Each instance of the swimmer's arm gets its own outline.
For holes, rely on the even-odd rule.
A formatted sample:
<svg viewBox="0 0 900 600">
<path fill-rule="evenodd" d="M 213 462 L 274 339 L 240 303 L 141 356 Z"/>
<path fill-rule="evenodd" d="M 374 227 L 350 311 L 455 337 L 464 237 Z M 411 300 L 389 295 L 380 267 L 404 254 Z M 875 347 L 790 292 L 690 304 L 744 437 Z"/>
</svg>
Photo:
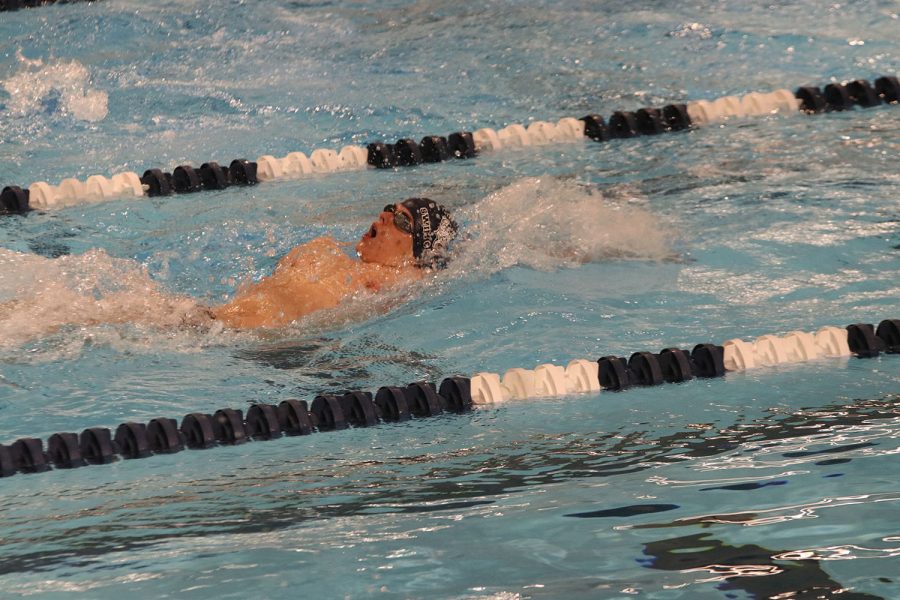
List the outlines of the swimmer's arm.
<svg viewBox="0 0 900 600">
<path fill-rule="evenodd" d="M 282 326 L 315 311 L 336 306 L 343 298 L 363 287 L 363 283 L 355 276 L 357 263 L 340 251 L 308 254 L 302 250 L 281 263 L 272 275 L 240 290 L 230 301 L 211 309 L 214 318 L 231 327 L 243 329 L 265 326 Z M 337 247 L 333 240 L 324 240 L 321 245 L 326 251 Z"/>
<path fill-rule="evenodd" d="M 248 329 L 267 325 L 273 323 L 277 314 L 275 310 L 265 305 L 259 298 L 245 297 L 236 299 L 221 305 L 212 307 L 208 310 L 214 319 L 221 322 L 227 327 L 238 329 Z"/>
</svg>

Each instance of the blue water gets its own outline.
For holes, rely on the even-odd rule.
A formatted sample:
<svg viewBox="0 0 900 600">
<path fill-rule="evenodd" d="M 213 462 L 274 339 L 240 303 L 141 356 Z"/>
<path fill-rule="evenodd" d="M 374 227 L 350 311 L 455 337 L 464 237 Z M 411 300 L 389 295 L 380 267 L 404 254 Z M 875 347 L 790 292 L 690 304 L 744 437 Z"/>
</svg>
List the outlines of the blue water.
<svg viewBox="0 0 900 600">
<path fill-rule="evenodd" d="M 0 302 L 6 302 L 0 324 L 0 442 L 120 423 L 378 386 L 667 347 L 900 317 L 899 107 L 861 111 L 740 121 L 659 137 L 514 150 L 414 169 L 350 172 L 186 196 L 103 203 L 0 219 Z M 289 598 L 299 594 L 328 598 L 882 598 L 900 597 L 900 493 L 895 456 L 900 448 L 900 359 L 890 355 L 868 360 L 829 359 L 653 388 L 527 401 L 410 422 L 0 479 L 0 597 Z M 0 90 L 0 181 L 3 185 L 203 162 L 300 151 L 588 114 L 900 72 L 897 2 L 754 4 L 731 2 L 378 2 L 147 2 L 108 0 L 0 13 L 0 81 L 18 83 Z M 366 298 L 335 314 L 264 334 L 172 329 L 166 297 L 220 303 L 243 282 L 265 275 L 289 248 L 326 232 L 345 242 L 359 238 L 381 205 L 412 195 L 428 195 L 450 206 L 470 236 L 457 263 L 429 286 L 414 286 L 385 303 Z M 89 324 L 112 301 L 144 318 L 131 325 Z M 75 101 L 94 92 L 106 97 L 106 109 L 85 115 Z M 552 250 L 572 247 L 585 264 L 568 261 Z"/>
</svg>

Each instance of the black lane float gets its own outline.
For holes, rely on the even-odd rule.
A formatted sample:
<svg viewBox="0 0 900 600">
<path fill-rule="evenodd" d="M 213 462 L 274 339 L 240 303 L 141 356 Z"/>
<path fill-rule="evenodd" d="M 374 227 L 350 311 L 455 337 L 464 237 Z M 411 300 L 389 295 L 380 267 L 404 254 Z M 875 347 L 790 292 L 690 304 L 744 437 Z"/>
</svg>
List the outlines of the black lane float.
<svg viewBox="0 0 900 600">
<path fill-rule="evenodd" d="M 147 423 L 125 422 L 112 429 L 92 426 L 79 433 L 62 432 L 49 435 L 46 444 L 39 438 L 25 437 L 0 447 L 0 477 L 110 463 L 120 459 L 141 459 L 157 454 L 171 454 L 187 449 L 205 449 L 328 431 L 337 431 L 469 411 L 475 406 L 517 399 L 601 391 L 619 391 L 634 387 L 687 382 L 695 378 L 713 378 L 748 367 L 749 357 L 736 354 L 742 351 L 734 339 L 721 344 L 699 343 L 691 350 L 669 347 L 657 352 L 635 352 L 628 358 L 606 355 L 595 361 L 574 360 L 563 377 L 568 382 L 555 388 L 550 380 L 556 375 L 541 367 L 551 367 L 563 372 L 563 368 L 545 364 L 532 371 L 511 368 L 494 390 L 490 381 L 499 376 L 482 372 L 471 378 L 460 376 L 444 378 L 439 387 L 429 382 L 414 382 L 404 386 L 383 386 L 374 393 L 363 391 L 318 395 L 310 402 L 291 398 L 275 405 L 261 403 L 250 405 L 245 415 L 240 409 L 224 408 L 213 413 L 191 412 L 178 421 L 165 417 L 154 418 Z M 822 328 L 817 334 L 820 351 L 805 355 L 807 359 L 851 354 L 861 358 L 873 358 L 883 353 L 900 354 L 900 319 L 885 319 L 877 327 L 861 322 L 842 328 Z M 781 338 L 762 336 L 756 340 L 758 359 L 780 346 L 803 346 L 802 332 L 793 332 Z M 783 362 L 799 362 L 796 357 L 785 356 Z M 539 379 L 548 378 L 543 387 Z"/>
<path fill-rule="evenodd" d="M 872 82 L 862 79 L 819 86 L 801 86 L 794 92 L 779 90 L 765 94 L 754 92 L 741 97 L 733 96 L 627 111 L 616 111 L 607 120 L 593 113 L 577 119 L 566 117 L 554 124 L 537 120 L 526 126 L 513 124 L 499 130 L 483 128 L 474 132 L 458 131 L 445 136 L 428 134 L 418 142 L 407 136 L 392 143 L 380 141 L 368 143 L 366 147 L 346 146 L 342 150 L 317 149 L 308 158 L 303 152 L 293 152 L 282 158 L 265 155 L 254 161 L 235 159 L 225 167 L 214 161 L 203 162 L 199 168 L 187 164 L 178 165 L 170 172 L 157 168 L 147 169 L 140 178 L 133 172 L 119 173 L 110 178 L 96 175 L 83 182 L 69 178 L 55 186 L 42 181 L 25 188 L 14 185 L 5 186 L 0 193 L 0 213 L 15 214 L 117 198 L 146 196 L 153 197 L 223 189 L 235 185 L 251 185 L 264 181 L 370 167 L 378 169 L 395 169 L 456 159 L 471 159 L 480 153 L 508 148 L 568 142 L 586 138 L 598 142 L 675 132 L 729 119 L 800 112 L 808 114 L 835 112 L 900 103 L 900 80 L 894 76 L 882 76 Z"/>
</svg>

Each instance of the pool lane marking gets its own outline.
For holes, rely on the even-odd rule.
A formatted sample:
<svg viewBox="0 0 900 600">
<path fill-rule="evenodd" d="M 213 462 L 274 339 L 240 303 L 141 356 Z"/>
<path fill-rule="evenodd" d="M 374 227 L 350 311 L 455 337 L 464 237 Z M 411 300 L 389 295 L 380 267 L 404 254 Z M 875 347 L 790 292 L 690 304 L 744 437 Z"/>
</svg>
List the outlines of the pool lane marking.
<svg viewBox="0 0 900 600">
<path fill-rule="evenodd" d="M 501 375 L 481 371 L 472 377 L 454 376 L 443 379 L 439 387 L 427 382 L 414 382 L 404 386 L 383 386 L 374 393 L 354 390 L 341 395 L 317 394 L 311 404 L 291 398 L 277 405 L 251 404 L 245 417 L 240 409 L 222 408 L 211 415 L 195 411 L 184 416 L 180 426 L 174 419 L 161 417 L 145 423 L 129 422 L 119 424 L 114 432 L 104 427 L 89 427 L 80 433 L 62 432 L 49 436 L 46 447 L 41 439 L 32 437 L 20 438 L 8 446 L 0 444 L 0 477 L 96 464 L 174 453 L 186 448 L 203 449 L 223 445 L 237 445 L 252 440 L 270 440 L 286 435 L 304 435 L 439 415 L 445 412 L 464 413 L 475 407 L 520 400 L 579 394 L 688 381 L 695 378 L 722 377 L 727 372 L 830 358 L 870 358 L 885 353 L 900 354 L 900 319 L 885 319 L 876 326 L 860 322 L 844 327 L 824 327 L 815 332 L 792 331 L 784 335 L 763 335 L 750 342 L 735 337 L 720 344 L 697 344 L 691 352 L 672 347 L 656 352 L 634 352 L 628 360 L 617 356 L 605 356 L 595 361 L 575 358 L 565 367 L 545 363 L 533 369 L 512 368 Z"/>
<path fill-rule="evenodd" d="M 111 176 L 93 175 L 85 181 L 67 177 L 56 186 L 41 180 L 24 189 L 9 185 L 0 192 L 0 210 L 11 214 L 73 206 L 117 199 L 223 189 L 232 185 L 247 185 L 261 182 L 302 178 L 340 171 L 411 166 L 509 149 L 577 142 L 589 138 L 597 142 L 677 131 L 737 119 L 806 113 L 832 112 L 900 103 L 900 81 L 894 76 L 882 76 L 873 85 L 863 79 L 826 85 L 824 90 L 814 86 L 802 86 L 792 93 L 784 88 L 767 93 L 752 92 L 741 96 L 730 95 L 715 99 L 667 105 L 660 109 L 648 107 L 633 112 L 617 111 L 606 121 L 598 115 L 588 115 L 579 119 L 565 117 L 556 122 L 535 121 L 527 125 L 511 124 L 500 129 L 482 128 L 473 132 L 456 132 L 447 136 L 425 136 L 419 143 L 405 137 L 392 144 L 374 142 L 365 146 L 347 145 L 340 150 L 316 149 L 308 156 L 302 152 L 292 152 L 283 157 L 263 155 L 253 162 L 238 158 L 225 167 L 211 160 L 197 169 L 189 165 L 179 165 L 170 173 L 150 168 L 141 176 L 129 171 Z"/>
</svg>

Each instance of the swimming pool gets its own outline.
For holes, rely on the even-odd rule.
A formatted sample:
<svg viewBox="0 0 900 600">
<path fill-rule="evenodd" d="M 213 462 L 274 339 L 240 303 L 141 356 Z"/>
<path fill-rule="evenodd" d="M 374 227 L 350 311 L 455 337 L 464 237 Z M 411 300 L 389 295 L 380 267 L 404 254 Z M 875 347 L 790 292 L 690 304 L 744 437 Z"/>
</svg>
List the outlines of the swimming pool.
<svg viewBox="0 0 900 600">
<path fill-rule="evenodd" d="M 199 194 L 100 203 L 0 219 L 0 303 L 25 294 L 31 304 L 0 319 L 0 441 L 169 416 L 405 382 L 646 350 L 898 317 L 899 109 L 883 108 L 730 122 L 681 134 L 506 151 L 412 169 L 355 171 Z M 896 598 L 900 361 L 888 354 L 871 360 L 829 359 L 665 386 L 522 401 L 455 415 L 0 479 L 0 596 L 112 598 L 126 591 L 142 597 L 269 597 L 542 598 L 739 598 L 791 593 Z M 109 1 L 0 13 L 5 91 L 0 93 L 0 180 L 4 185 L 272 154 L 573 116 L 900 72 L 896 3 L 829 4 L 803 2 L 768 9 L 736 3 L 496 2 L 456 6 L 437 3 L 159 2 Z M 322 234 L 355 241 L 386 202 L 425 194 L 451 206 L 470 235 L 457 262 L 431 286 L 411 288 L 385 305 L 366 297 L 349 306 L 350 320 L 312 319 L 287 330 L 257 334 L 173 329 L 161 297 L 175 293 L 213 304 L 232 294 L 240 282 L 265 275 L 290 247 Z M 97 314 L 103 305 L 148 315 L 134 326 L 48 327 Z"/>
</svg>

